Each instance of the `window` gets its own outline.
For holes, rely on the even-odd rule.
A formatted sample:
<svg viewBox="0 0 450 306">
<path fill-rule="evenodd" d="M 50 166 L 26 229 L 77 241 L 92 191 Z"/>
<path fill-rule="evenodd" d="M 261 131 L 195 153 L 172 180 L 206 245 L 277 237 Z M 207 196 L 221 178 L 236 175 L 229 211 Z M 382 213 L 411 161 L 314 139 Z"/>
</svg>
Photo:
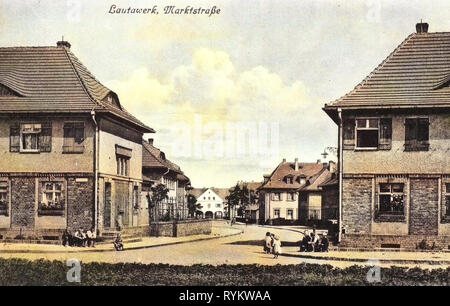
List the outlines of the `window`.
<svg viewBox="0 0 450 306">
<path fill-rule="evenodd" d="M 280 209 L 274 209 L 274 218 L 280 218 Z"/>
<path fill-rule="evenodd" d="M 293 184 L 293 176 L 286 176 L 286 183 L 289 184 Z"/>
<path fill-rule="evenodd" d="M 381 217 L 383 220 L 383 216 L 387 216 L 387 219 L 382 221 L 400 221 L 404 218 L 397 219 L 393 218 L 389 218 L 389 216 L 397 216 L 404 217 L 404 183 L 381 183 L 379 186 L 379 200 L 377 212 L 377 217 Z"/>
<path fill-rule="evenodd" d="M 133 205 L 134 209 L 139 209 L 139 199 L 138 186 L 134 186 L 133 189 Z"/>
<path fill-rule="evenodd" d="M 8 182 L 6 181 L 0 181 L 0 215 L 8 215 L 8 202 L 9 204 L 8 195 Z"/>
<path fill-rule="evenodd" d="M 118 155 L 116 155 L 117 170 L 117 174 L 119 175 L 128 176 L 129 174 L 129 158 L 124 156 Z"/>
<path fill-rule="evenodd" d="M 64 125 L 64 134 L 63 153 L 80 153 L 84 152 L 84 141 L 85 137 L 84 128 L 84 122 L 65 122 Z"/>
<path fill-rule="evenodd" d="M 443 208 L 443 219 L 446 219 L 446 221 L 450 221 L 450 183 L 446 183 L 445 186 L 445 205 Z"/>
<path fill-rule="evenodd" d="M 220 208 L 221 206 L 221 204 L 219 202 L 217 205 L 216 203 L 216 208 Z"/>
<path fill-rule="evenodd" d="M 208 208 L 211 208 L 211 204 L 208 204 Z"/>
<path fill-rule="evenodd" d="M 287 219 L 293 219 L 293 210 L 291 209 L 287 209 Z"/>
<path fill-rule="evenodd" d="M 41 182 L 40 189 L 41 187 L 39 206 L 39 214 L 42 215 L 54 215 L 52 214 L 60 215 L 64 212 L 64 199 L 63 186 L 63 182 Z"/>
<path fill-rule="evenodd" d="M 287 195 L 287 200 L 290 201 L 295 201 L 295 193 L 293 192 L 288 192 Z"/>
<path fill-rule="evenodd" d="M 406 118 L 405 121 L 405 151 L 428 151 L 429 145 L 429 118 Z"/>
<path fill-rule="evenodd" d="M 280 201 L 281 199 L 281 193 L 279 192 L 276 192 L 272 193 L 272 200 L 275 201 Z"/>
<path fill-rule="evenodd" d="M 379 138 L 379 119 L 356 119 L 356 137 L 357 143 L 356 148 L 362 148 L 369 149 L 378 148 Z"/>
<path fill-rule="evenodd" d="M 22 153 L 31 152 L 33 153 L 38 152 L 51 152 L 51 141 L 52 129 L 51 122 L 46 122 L 44 123 L 25 123 L 21 124 L 15 123 L 10 126 L 10 152 L 24 152 Z"/>
<path fill-rule="evenodd" d="M 215 200 L 215 197 L 213 197 L 213 200 Z"/>
</svg>

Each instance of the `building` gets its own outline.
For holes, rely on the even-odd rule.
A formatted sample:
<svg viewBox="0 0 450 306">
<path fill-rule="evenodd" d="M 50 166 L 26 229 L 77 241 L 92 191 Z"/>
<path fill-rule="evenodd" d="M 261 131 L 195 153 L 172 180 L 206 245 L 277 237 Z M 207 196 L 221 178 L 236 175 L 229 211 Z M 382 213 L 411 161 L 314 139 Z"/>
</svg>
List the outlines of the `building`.
<svg viewBox="0 0 450 306">
<path fill-rule="evenodd" d="M 274 222 L 286 222 L 290 224 L 306 224 L 311 221 L 317 223 L 322 222 L 322 197 L 323 191 L 320 185 L 330 180 L 334 169 L 334 163 L 326 164 L 319 161 L 315 163 L 299 163 L 297 158 L 293 164 L 284 159 L 270 175 L 264 175 L 264 183 L 258 188 L 259 192 L 260 202 L 259 216 L 260 222 L 269 223 Z"/>
<path fill-rule="evenodd" d="M 147 208 L 152 206 L 151 201 L 152 195 L 151 188 L 159 184 L 165 185 L 168 190 L 167 199 L 153 208 L 150 212 L 151 220 L 158 221 L 162 220 L 185 219 L 188 217 L 187 192 L 190 188 L 190 180 L 183 172 L 180 167 L 166 158 L 165 153 L 153 145 L 153 139 L 149 139 L 148 141 L 142 140 L 143 150 L 142 161 L 143 185 L 141 197 Z"/>
<path fill-rule="evenodd" d="M 0 47 L 0 237 L 13 238 L 18 235 L 39 239 L 59 236 L 64 230 L 93 229 L 99 233 L 118 226 L 124 228 L 141 226 L 142 222 L 139 197 L 142 181 L 142 149 L 141 140 L 144 133 L 155 132 L 125 110 L 116 93 L 102 85 L 72 53 L 68 41 L 59 41 L 56 47 Z"/>
<path fill-rule="evenodd" d="M 346 246 L 371 247 L 421 248 L 433 246 L 447 249 L 450 243 L 450 164 L 449 160 L 450 140 L 450 49 L 450 33 L 428 33 L 428 23 L 418 23 L 416 27 L 417 32 L 410 35 L 372 72 L 350 92 L 338 100 L 325 105 L 324 110 L 338 126 L 339 134 L 340 227 L 342 232 L 341 245 Z"/>
<path fill-rule="evenodd" d="M 229 193 L 228 189 L 220 188 L 195 188 L 190 192 L 197 198 L 197 204 L 201 205 L 200 211 L 200 215 L 204 218 L 209 218 L 220 219 L 226 217 L 227 215 L 226 197 Z"/>
</svg>

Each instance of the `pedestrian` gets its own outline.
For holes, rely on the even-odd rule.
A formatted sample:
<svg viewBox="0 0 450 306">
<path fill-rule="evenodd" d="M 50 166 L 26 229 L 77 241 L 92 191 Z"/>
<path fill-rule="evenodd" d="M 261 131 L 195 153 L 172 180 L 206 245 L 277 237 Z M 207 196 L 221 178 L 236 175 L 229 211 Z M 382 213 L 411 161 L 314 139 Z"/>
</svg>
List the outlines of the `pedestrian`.
<svg viewBox="0 0 450 306">
<path fill-rule="evenodd" d="M 269 232 L 267 232 L 264 241 L 264 252 L 267 254 L 271 254 L 272 252 L 272 240 L 271 233 Z"/>
<path fill-rule="evenodd" d="M 123 245 L 123 241 L 122 241 L 120 233 L 118 233 L 116 238 L 115 239 L 113 243 L 116 250 L 117 251 L 122 251 L 124 246 Z"/>
<path fill-rule="evenodd" d="M 87 230 L 86 232 L 87 246 L 90 247 L 95 247 L 95 234 L 93 230 Z"/>
<path fill-rule="evenodd" d="M 273 238 L 274 238 L 273 243 L 273 249 L 274 257 L 276 260 L 281 253 L 282 253 L 281 246 L 281 242 L 280 238 L 276 235 L 274 235 Z"/>
</svg>

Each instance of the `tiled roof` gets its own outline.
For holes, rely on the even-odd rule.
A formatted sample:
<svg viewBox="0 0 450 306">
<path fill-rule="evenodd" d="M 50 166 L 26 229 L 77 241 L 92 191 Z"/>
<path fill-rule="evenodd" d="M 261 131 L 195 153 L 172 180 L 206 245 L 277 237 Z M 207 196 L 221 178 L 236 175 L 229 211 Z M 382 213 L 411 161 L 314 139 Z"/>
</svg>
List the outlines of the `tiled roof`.
<svg viewBox="0 0 450 306">
<path fill-rule="evenodd" d="M 298 171 L 295 171 L 295 163 L 287 162 L 281 162 L 278 166 L 271 174 L 268 182 L 262 185 L 259 189 L 298 189 L 307 185 L 300 183 L 299 177 L 305 177 L 307 183 L 305 184 L 310 184 L 319 177 L 322 172 L 326 170 L 326 165 L 319 163 L 299 163 L 299 167 Z M 293 183 L 287 183 L 285 179 L 288 175 L 293 175 Z"/>
<path fill-rule="evenodd" d="M 410 107 L 415 106 L 450 106 L 450 33 L 415 33 L 408 36 L 380 65 L 349 93 L 333 102 L 325 105 L 325 110 L 332 110 L 337 107 L 355 107 L 353 108 L 392 106 Z"/>
<path fill-rule="evenodd" d="M 319 183 L 319 187 L 325 187 L 334 186 L 338 185 L 338 179 L 336 175 L 332 175 L 329 179 L 320 184 Z"/>
<path fill-rule="evenodd" d="M 143 147 L 142 162 L 142 166 L 148 168 L 163 168 L 168 169 L 180 175 L 181 180 L 190 180 L 187 176 L 186 177 L 180 167 L 166 158 L 164 153 L 159 149 L 155 147 L 145 140 L 142 141 Z"/>
<path fill-rule="evenodd" d="M 15 96 L 0 96 L 0 111 L 13 113 L 20 112 L 88 112 L 94 110 L 100 113 L 106 113 L 119 118 L 133 124 L 144 132 L 154 132 L 154 130 L 144 124 L 133 116 L 120 106 L 116 106 L 102 100 L 110 94 L 118 98 L 115 93 L 100 83 L 76 57 L 67 47 L 0 47 L 0 83 L 19 94 Z"/>
</svg>

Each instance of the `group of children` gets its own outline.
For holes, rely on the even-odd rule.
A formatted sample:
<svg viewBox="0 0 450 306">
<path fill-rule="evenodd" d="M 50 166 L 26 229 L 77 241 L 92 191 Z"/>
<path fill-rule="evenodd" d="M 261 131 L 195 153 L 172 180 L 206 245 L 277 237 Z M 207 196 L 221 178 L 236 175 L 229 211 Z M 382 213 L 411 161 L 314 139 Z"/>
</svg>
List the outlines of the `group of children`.
<svg viewBox="0 0 450 306">
<path fill-rule="evenodd" d="M 78 230 L 73 234 L 69 233 L 70 232 L 66 229 L 63 234 L 62 238 L 62 242 L 63 246 L 69 245 L 67 246 L 88 247 L 95 247 L 95 240 L 96 236 L 93 230 L 83 230 L 82 228 Z"/>
<path fill-rule="evenodd" d="M 278 257 L 281 253 L 281 241 L 279 237 L 273 233 L 267 232 L 265 237 L 264 244 L 264 252 L 267 254 L 274 254 L 274 258 L 278 258 Z"/>
<path fill-rule="evenodd" d="M 305 234 L 302 240 L 300 247 L 300 252 L 328 252 L 329 245 L 329 241 L 326 235 L 323 234 L 317 235 L 315 229 L 309 234 Z"/>
</svg>

